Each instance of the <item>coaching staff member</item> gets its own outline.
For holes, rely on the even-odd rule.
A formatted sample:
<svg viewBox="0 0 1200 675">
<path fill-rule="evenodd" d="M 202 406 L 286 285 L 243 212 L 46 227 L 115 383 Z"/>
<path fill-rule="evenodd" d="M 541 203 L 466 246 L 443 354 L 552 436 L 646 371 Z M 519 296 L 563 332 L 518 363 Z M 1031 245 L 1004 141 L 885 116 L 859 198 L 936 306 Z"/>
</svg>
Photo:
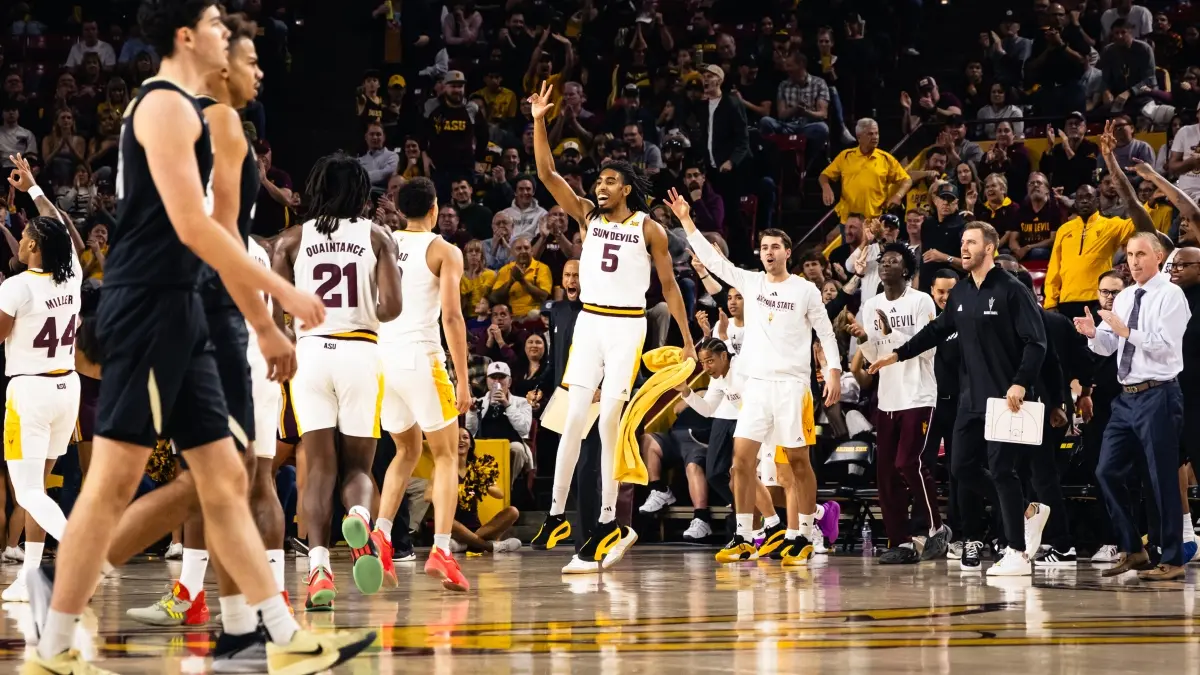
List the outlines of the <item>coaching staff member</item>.
<svg viewBox="0 0 1200 675">
<path fill-rule="evenodd" d="M 960 513 L 967 491 L 981 494 L 1000 506 L 1003 530 L 1008 547 L 1002 560 L 987 571 L 990 576 L 1030 576 L 1033 570 L 1024 550 L 1024 514 L 1026 506 L 1017 469 L 1023 448 L 1019 445 L 985 441 L 984 420 L 988 398 L 1006 398 L 1010 409 L 1017 412 L 1039 376 L 1046 349 L 1046 339 L 1041 314 L 1032 294 L 1016 279 L 995 264 L 994 257 L 1000 239 L 992 225 L 977 221 L 966 224 L 961 241 L 961 264 L 968 275 L 952 289 L 945 311 L 903 345 L 871 366 L 871 372 L 939 346 L 950 334 L 958 332 L 964 385 L 953 435 L 952 473 L 959 482 Z M 964 569 L 979 569 L 980 540 L 967 540 L 960 563 Z"/>
<path fill-rule="evenodd" d="M 1127 506 L 1129 495 L 1125 482 L 1140 449 L 1144 454 L 1159 515 L 1159 541 L 1163 550 L 1160 565 L 1138 575 L 1147 580 L 1175 580 L 1185 577 L 1181 527 L 1182 509 L 1177 488 L 1177 471 L 1179 464 L 1179 431 L 1183 422 L 1183 397 L 1177 377 L 1183 369 L 1183 339 L 1191 314 L 1184 291 L 1158 272 L 1166 253 L 1156 233 L 1137 233 L 1129 240 L 1126 248 L 1128 267 L 1135 283 L 1118 294 L 1111 311 L 1099 310 L 1100 327 L 1089 310 L 1074 322 L 1078 331 L 1089 339 L 1091 350 L 1104 357 L 1117 352 L 1117 377 L 1123 391 L 1112 405 L 1111 417 L 1103 437 L 1097 476 L 1125 558 L 1102 575 L 1111 576 L 1148 565 L 1150 560 Z"/>
</svg>

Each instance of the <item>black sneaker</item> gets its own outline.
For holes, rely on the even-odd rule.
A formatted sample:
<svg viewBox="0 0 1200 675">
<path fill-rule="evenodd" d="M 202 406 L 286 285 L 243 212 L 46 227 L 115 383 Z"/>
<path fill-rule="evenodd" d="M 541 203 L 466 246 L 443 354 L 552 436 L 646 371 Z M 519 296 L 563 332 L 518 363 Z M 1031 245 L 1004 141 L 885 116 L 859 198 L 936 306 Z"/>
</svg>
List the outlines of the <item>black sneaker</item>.
<svg viewBox="0 0 1200 675">
<path fill-rule="evenodd" d="M 786 533 L 786 524 L 782 519 L 776 526 L 765 528 L 763 542 L 757 549 L 757 555 L 759 558 L 782 559 L 782 550 Z"/>
<path fill-rule="evenodd" d="M 1064 553 L 1052 547 L 1042 549 L 1033 560 L 1034 567 L 1074 567 L 1077 562 L 1077 554 L 1073 546 Z"/>
<path fill-rule="evenodd" d="M 808 538 L 801 535 L 794 538 L 785 540 L 784 544 L 779 549 L 782 561 L 781 565 L 784 567 L 797 566 L 807 566 L 808 562 L 811 558 L 813 553 L 813 546 L 811 542 Z"/>
<path fill-rule="evenodd" d="M 912 544 L 895 547 L 888 550 L 879 557 L 879 564 L 885 565 L 916 564 L 921 561 L 922 555 L 917 552 Z"/>
<path fill-rule="evenodd" d="M 562 570 L 562 574 L 589 573 L 598 572 L 604 556 L 621 538 L 624 530 L 617 521 L 613 520 L 608 523 L 597 523 L 593 533 L 573 557 L 571 561 Z M 543 531 L 549 529 L 553 531 L 549 519 L 543 527 Z"/>
<path fill-rule="evenodd" d="M 530 543 L 531 548 L 535 550 L 548 550 L 552 549 L 571 535 L 571 524 L 565 519 L 565 514 L 553 515 L 548 514 L 544 522 Z"/>
<path fill-rule="evenodd" d="M 718 563 L 732 563 L 750 560 L 755 560 L 759 557 L 753 544 L 747 541 L 741 535 L 735 535 L 729 543 L 721 550 L 716 553 L 715 558 Z"/>
<path fill-rule="evenodd" d="M 975 572 L 981 570 L 981 556 L 984 546 L 983 542 L 975 541 L 966 541 L 963 546 L 962 556 L 959 562 L 960 569 Z"/>
<path fill-rule="evenodd" d="M 216 673 L 259 673 L 267 671 L 267 641 L 264 633 L 260 630 L 244 635 L 233 635 L 221 633 L 218 637 L 213 655 L 212 671 Z"/>
<path fill-rule="evenodd" d="M 414 562 L 416 559 L 416 554 L 410 542 L 401 546 L 394 547 L 392 558 L 394 563 L 401 563 Z"/>
<path fill-rule="evenodd" d="M 952 537 L 952 531 L 948 525 L 943 524 L 939 531 L 935 534 L 927 538 L 923 549 L 919 557 L 920 561 L 938 560 L 946 557 L 949 546 L 949 542 Z"/>
<path fill-rule="evenodd" d="M 290 548 L 295 551 L 296 555 L 300 556 L 307 557 L 309 553 L 309 547 L 306 541 L 298 537 L 292 537 L 288 539 L 288 543 L 290 543 Z"/>
</svg>

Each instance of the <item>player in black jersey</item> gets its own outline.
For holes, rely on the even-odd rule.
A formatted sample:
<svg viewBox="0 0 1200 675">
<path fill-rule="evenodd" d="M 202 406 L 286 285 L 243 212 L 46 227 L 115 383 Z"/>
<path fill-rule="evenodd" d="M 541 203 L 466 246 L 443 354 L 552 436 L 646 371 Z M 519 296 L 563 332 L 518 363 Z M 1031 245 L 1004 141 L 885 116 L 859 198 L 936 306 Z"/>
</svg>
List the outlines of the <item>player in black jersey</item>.
<svg viewBox="0 0 1200 675">
<path fill-rule="evenodd" d="M 59 548 L 60 573 L 47 566 L 29 578 L 30 598 L 39 635 L 38 652 L 25 663 L 23 673 L 103 673 L 70 650 L 75 625 L 93 593 L 104 560 L 93 552 L 107 550 L 117 521 L 129 502 L 157 438 L 170 438 L 187 456 L 206 519 L 222 523 L 222 537 L 212 539 L 213 549 L 258 614 L 271 641 L 266 648 L 268 672 L 311 673 L 328 669 L 363 650 L 374 638 L 374 633 L 319 635 L 300 630 L 276 588 L 248 507 L 246 478 L 229 431 L 229 419 L 197 287 L 203 259 L 217 270 L 237 304 L 252 315 L 263 291 L 272 295 L 303 324 L 318 325 L 324 318 L 320 300 L 299 291 L 251 260 L 244 247 L 209 216 L 212 201 L 203 188 L 212 178 L 212 146 L 208 127 L 192 94 L 210 72 L 227 67 L 228 31 L 213 0 L 145 0 L 138 14 L 142 33 L 163 59 L 158 78 L 146 81 L 124 117 L 118 168 L 119 219 L 112 238 L 96 331 L 106 351 L 92 466 Z M 282 354 L 273 348 L 264 355 L 278 363 Z"/>
</svg>

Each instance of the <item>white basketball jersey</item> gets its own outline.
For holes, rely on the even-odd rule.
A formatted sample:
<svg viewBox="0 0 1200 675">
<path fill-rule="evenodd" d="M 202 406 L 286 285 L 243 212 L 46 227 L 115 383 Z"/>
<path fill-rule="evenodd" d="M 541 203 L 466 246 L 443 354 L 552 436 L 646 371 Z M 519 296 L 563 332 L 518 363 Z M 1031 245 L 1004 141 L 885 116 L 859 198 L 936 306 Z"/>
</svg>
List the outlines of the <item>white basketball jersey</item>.
<svg viewBox="0 0 1200 675">
<path fill-rule="evenodd" d="M 613 223 L 601 216 L 590 221 L 583 242 L 580 260 L 580 298 L 583 303 L 611 308 L 644 309 L 649 286 L 652 261 L 643 232 L 643 222 L 648 214 L 638 211 L 621 223 Z"/>
<path fill-rule="evenodd" d="M 297 336 L 318 335 L 328 336 L 359 331 L 377 332 L 379 324 L 376 314 L 376 291 L 373 283 L 377 261 L 371 242 L 372 221 L 361 219 L 341 219 L 333 233 L 327 235 L 317 232 L 315 219 L 302 224 L 301 242 L 294 264 L 294 279 L 297 288 L 314 293 L 323 300 L 326 309 L 325 321 L 314 330 L 297 330 Z"/>
<path fill-rule="evenodd" d="M 83 273 L 76 257 L 72 255 L 74 275 L 61 284 L 55 283 L 50 273 L 32 269 L 7 279 L 0 286 L 0 310 L 15 318 L 12 332 L 5 341 L 6 376 L 33 375 L 75 370 L 74 347 L 80 307 L 80 293 Z"/>
<path fill-rule="evenodd" d="M 271 263 L 268 255 L 265 249 L 251 236 L 247 243 L 249 256 L 257 263 L 268 269 L 271 269 Z M 272 313 L 273 309 L 272 301 L 269 295 L 264 294 L 264 300 L 267 306 L 268 314 Z M 253 329 L 247 321 L 247 328 L 252 337 L 255 333 Z M 256 346 L 252 345 L 251 350 L 256 349 Z"/>
<path fill-rule="evenodd" d="M 440 299 L 440 279 L 430 271 L 427 259 L 428 249 L 440 235 L 430 232 L 394 231 L 392 236 L 397 245 L 398 256 L 397 263 L 401 273 L 403 308 L 401 314 L 394 320 L 380 325 L 379 340 L 384 343 L 405 345 L 418 343 L 440 349 L 439 321 L 441 312 Z"/>
</svg>

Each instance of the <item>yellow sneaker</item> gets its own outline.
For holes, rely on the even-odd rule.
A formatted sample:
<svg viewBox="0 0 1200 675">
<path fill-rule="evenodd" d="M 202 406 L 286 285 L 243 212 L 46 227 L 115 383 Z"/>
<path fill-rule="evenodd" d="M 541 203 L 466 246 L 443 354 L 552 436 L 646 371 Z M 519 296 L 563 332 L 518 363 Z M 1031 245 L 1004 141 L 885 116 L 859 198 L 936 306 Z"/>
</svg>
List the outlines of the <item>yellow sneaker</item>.
<svg viewBox="0 0 1200 675">
<path fill-rule="evenodd" d="M 720 551 L 715 556 L 717 562 L 724 563 L 732 563 L 756 560 L 759 555 L 754 546 L 739 535 L 735 535 L 733 539 Z"/>
<path fill-rule="evenodd" d="M 355 657 L 375 641 L 376 633 L 368 630 L 342 631 L 335 633 L 311 633 L 305 630 L 298 630 L 288 645 L 281 646 L 268 641 L 267 650 L 268 672 L 272 675 L 309 675 L 330 669 Z"/>
<path fill-rule="evenodd" d="M 764 539 L 761 545 L 757 548 L 758 557 L 762 559 L 768 558 L 777 559 L 781 558 L 780 549 L 784 543 L 786 532 L 786 523 L 782 522 L 773 527 L 767 527 L 764 532 Z"/>
<path fill-rule="evenodd" d="M 26 660 L 20 671 L 21 675 L 117 675 L 112 671 L 104 670 L 84 660 L 78 651 L 72 649 L 61 653 L 50 659 L 43 659 L 35 653 Z"/>
<path fill-rule="evenodd" d="M 809 539 L 803 536 L 785 541 L 781 549 L 783 567 L 802 566 L 807 566 L 813 554 L 813 546 Z"/>
</svg>

